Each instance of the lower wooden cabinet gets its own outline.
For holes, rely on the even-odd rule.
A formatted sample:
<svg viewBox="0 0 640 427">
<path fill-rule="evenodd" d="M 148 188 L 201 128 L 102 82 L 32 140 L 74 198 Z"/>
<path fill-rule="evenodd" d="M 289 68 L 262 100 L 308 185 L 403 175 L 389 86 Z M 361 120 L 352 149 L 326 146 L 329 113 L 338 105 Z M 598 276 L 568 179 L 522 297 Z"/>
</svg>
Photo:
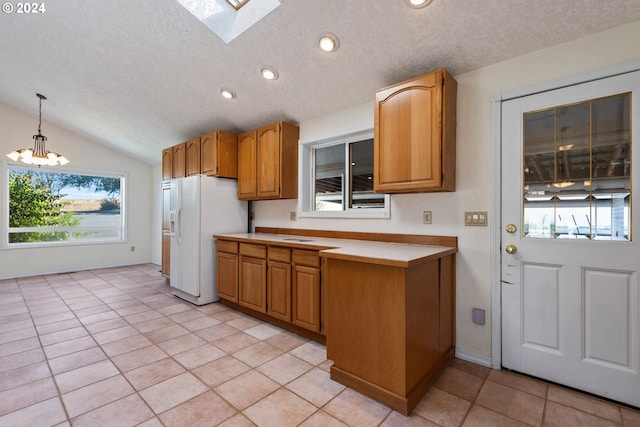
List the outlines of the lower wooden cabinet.
<svg viewBox="0 0 640 427">
<path fill-rule="evenodd" d="M 162 234 L 162 251 L 161 274 L 168 278 L 170 275 L 170 256 L 171 236 Z"/>
<path fill-rule="evenodd" d="M 293 316 L 292 323 L 305 328 L 316 332 L 320 332 L 320 269 L 315 267 L 310 267 L 302 265 L 295 265 L 294 269 L 293 292 Z"/>
<path fill-rule="evenodd" d="M 255 258 L 250 256 L 240 255 L 239 276 L 239 304 L 262 313 L 266 313 L 266 304 L 267 300 L 266 295 L 267 290 L 266 285 L 266 274 L 267 266 L 266 259 Z"/>
<path fill-rule="evenodd" d="M 293 297 L 292 323 L 315 332 L 320 332 L 321 328 L 320 319 L 321 308 L 320 289 L 321 276 L 320 273 L 320 259 L 318 251 L 294 249 L 292 255 L 294 271 L 292 297 Z"/>
<path fill-rule="evenodd" d="M 238 243 L 232 241 L 216 240 L 216 277 L 217 295 L 221 298 L 238 304 L 238 273 L 239 275 L 238 264 L 239 259 L 238 252 Z"/>
<path fill-rule="evenodd" d="M 216 257 L 217 263 L 216 274 L 217 292 L 219 297 L 233 302 L 238 304 L 238 255 L 233 253 L 218 252 Z"/>
<path fill-rule="evenodd" d="M 217 267 L 216 271 L 217 293 L 220 298 L 234 303 L 282 322 L 296 326 L 318 334 L 323 333 L 321 329 L 321 286 L 320 259 L 318 250 L 304 250 L 281 246 L 257 244 L 217 239 Z"/>
<path fill-rule="evenodd" d="M 268 265 L 267 295 L 268 303 L 267 314 L 274 317 L 287 322 L 291 322 L 291 264 L 283 262 L 269 260 Z"/>
</svg>

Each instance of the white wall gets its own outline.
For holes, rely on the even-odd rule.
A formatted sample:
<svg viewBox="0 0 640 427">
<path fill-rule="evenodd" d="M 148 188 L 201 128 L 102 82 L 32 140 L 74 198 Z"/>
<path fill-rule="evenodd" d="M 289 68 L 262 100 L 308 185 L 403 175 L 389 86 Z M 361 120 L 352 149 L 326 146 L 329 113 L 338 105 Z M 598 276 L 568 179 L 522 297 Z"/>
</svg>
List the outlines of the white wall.
<svg viewBox="0 0 640 427">
<path fill-rule="evenodd" d="M 294 222 L 290 221 L 288 212 L 296 210 L 297 200 L 268 201 L 254 202 L 255 226 L 364 231 L 416 234 L 453 235 L 459 237 L 459 252 L 457 256 L 457 344 L 458 350 L 488 362 L 491 352 L 491 306 L 492 274 L 491 239 L 498 230 L 493 227 L 463 227 L 463 211 L 488 211 L 491 222 L 498 213 L 493 210 L 494 196 L 494 175 L 493 154 L 494 146 L 491 95 L 556 79 L 622 62 L 640 59 L 640 22 L 638 22 L 527 55 L 460 75 L 455 76 L 458 82 L 456 191 L 451 193 L 391 195 L 391 219 L 346 220 L 301 218 Z M 373 104 L 368 103 L 324 117 L 300 123 L 301 141 L 324 138 L 372 126 Z M 486 310 L 487 322 L 483 327 L 471 322 L 471 310 L 475 306 Z M 422 223 L 422 210 L 432 210 L 433 223 L 427 226 Z"/>
<path fill-rule="evenodd" d="M 49 150 L 59 152 L 71 161 L 64 168 L 108 173 L 113 172 L 126 172 L 128 176 L 126 191 L 126 198 L 128 218 L 128 243 L 95 244 L 27 249 L 0 249 L 0 278 L 18 277 L 39 274 L 148 262 L 152 260 L 152 220 L 160 210 L 152 204 L 152 176 L 152 166 L 110 149 L 105 146 L 51 124 L 43 120 L 42 133 L 48 138 L 46 145 Z M 28 114 L 0 102 L 0 161 L 4 161 L 5 155 L 18 148 L 28 148 L 32 146 L 32 135 L 37 132 L 38 119 L 37 115 Z M 0 176 L 0 186 L 6 185 L 4 176 Z M 37 99 L 34 95 L 34 111 L 37 111 Z M 135 246 L 135 252 L 131 252 L 130 246 Z M 5 221 L 5 211 L 0 217 Z"/>
</svg>

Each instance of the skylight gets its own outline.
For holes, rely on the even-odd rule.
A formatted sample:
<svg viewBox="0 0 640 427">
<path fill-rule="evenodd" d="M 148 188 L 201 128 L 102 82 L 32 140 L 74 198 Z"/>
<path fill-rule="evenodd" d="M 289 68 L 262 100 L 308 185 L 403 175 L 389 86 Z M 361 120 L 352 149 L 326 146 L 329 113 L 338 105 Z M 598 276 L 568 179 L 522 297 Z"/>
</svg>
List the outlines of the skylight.
<svg viewBox="0 0 640 427">
<path fill-rule="evenodd" d="M 259 21 L 281 4 L 281 0 L 264 0 L 249 2 L 249 0 L 176 0 L 185 8 L 208 27 L 227 44 Z"/>
<path fill-rule="evenodd" d="M 249 2 L 249 0 L 227 0 L 236 10 L 240 9 L 243 6 Z"/>
</svg>

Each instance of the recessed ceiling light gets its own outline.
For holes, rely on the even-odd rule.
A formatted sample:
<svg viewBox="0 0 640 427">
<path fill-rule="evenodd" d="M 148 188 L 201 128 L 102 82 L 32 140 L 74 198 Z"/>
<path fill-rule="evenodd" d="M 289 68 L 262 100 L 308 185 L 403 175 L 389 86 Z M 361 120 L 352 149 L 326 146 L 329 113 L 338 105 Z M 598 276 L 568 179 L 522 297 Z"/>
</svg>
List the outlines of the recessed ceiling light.
<svg viewBox="0 0 640 427">
<path fill-rule="evenodd" d="M 421 8 L 425 7 L 430 4 L 433 0 L 406 0 L 406 2 L 410 7 L 415 8 Z"/>
<path fill-rule="evenodd" d="M 227 99 L 232 99 L 236 98 L 236 94 L 232 90 L 221 88 L 220 87 L 219 91 L 222 96 Z"/>
<path fill-rule="evenodd" d="M 338 37 L 334 34 L 330 33 L 325 33 L 320 36 L 319 42 L 319 46 L 323 51 L 328 52 L 332 52 L 337 51 L 340 45 Z"/>
<path fill-rule="evenodd" d="M 278 79 L 279 75 L 277 71 L 272 67 L 266 65 L 261 67 L 261 73 L 263 77 L 267 80 L 274 80 Z"/>
</svg>

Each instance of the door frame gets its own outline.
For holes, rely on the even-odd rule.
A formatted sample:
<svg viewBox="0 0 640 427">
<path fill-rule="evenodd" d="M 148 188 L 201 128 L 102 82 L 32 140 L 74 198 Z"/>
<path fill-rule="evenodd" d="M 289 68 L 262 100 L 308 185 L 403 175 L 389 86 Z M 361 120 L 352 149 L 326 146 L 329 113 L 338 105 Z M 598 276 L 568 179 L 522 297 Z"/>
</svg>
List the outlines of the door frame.
<svg viewBox="0 0 640 427">
<path fill-rule="evenodd" d="M 494 194 L 492 206 L 494 214 L 490 216 L 491 240 L 491 274 L 492 278 L 491 307 L 491 337 L 491 367 L 495 369 L 502 369 L 502 329 L 501 320 L 502 316 L 501 297 L 501 252 L 502 204 L 501 181 L 502 163 L 501 159 L 502 137 L 502 106 L 503 102 L 519 98 L 615 76 L 640 71 L 640 60 L 634 60 L 549 81 L 504 92 L 496 92 L 491 95 L 492 123 L 493 186 Z"/>
</svg>

